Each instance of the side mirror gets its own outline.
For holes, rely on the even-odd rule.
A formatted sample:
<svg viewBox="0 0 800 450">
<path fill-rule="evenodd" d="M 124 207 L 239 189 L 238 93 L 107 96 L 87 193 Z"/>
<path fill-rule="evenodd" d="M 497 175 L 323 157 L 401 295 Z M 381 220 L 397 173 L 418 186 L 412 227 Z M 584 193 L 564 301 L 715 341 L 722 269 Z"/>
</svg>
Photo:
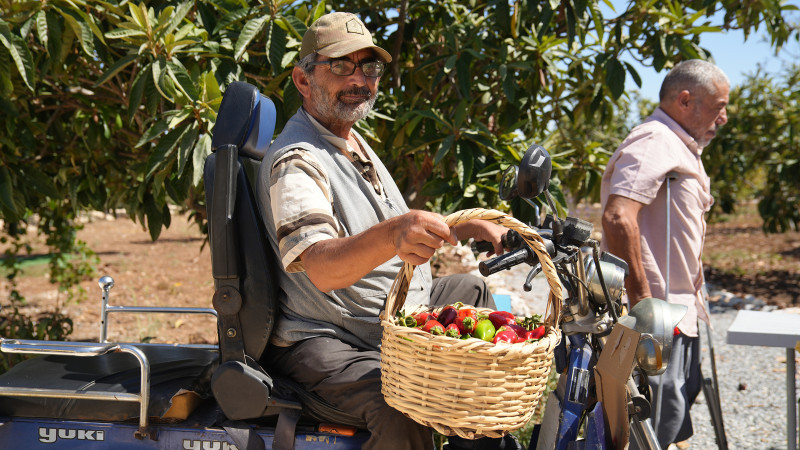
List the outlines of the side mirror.
<svg viewBox="0 0 800 450">
<path fill-rule="evenodd" d="M 687 306 L 671 304 L 657 298 L 646 298 L 637 303 L 626 316 L 619 318 L 619 323 L 642 334 L 636 352 L 636 361 L 640 368 L 649 376 L 659 375 L 665 372 L 671 353 L 674 329 L 688 310 Z"/>
<path fill-rule="evenodd" d="M 541 145 L 533 144 L 527 150 L 521 161 L 519 166 L 511 166 L 505 172 L 501 180 L 499 196 L 502 200 L 509 200 L 518 196 L 528 199 L 535 198 L 548 189 L 552 170 L 552 161 L 548 152 Z"/>
</svg>

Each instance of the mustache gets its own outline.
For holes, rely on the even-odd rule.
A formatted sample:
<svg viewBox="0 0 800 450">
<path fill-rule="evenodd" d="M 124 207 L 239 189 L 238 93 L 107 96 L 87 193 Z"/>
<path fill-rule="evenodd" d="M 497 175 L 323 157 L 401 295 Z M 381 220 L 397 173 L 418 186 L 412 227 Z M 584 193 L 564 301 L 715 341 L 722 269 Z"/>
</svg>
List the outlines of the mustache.
<svg viewBox="0 0 800 450">
<path fill-rule="evenodd" d="M 341 97 L 351 95 L 362 96 L 366 97 L 367 100 L 371 99 L 372 95 L 371 91 L 366 87 L 361 87 L 356 86 L 340 91 L 337 95 L 337 99 L 341 99 Z"/>
</svg>

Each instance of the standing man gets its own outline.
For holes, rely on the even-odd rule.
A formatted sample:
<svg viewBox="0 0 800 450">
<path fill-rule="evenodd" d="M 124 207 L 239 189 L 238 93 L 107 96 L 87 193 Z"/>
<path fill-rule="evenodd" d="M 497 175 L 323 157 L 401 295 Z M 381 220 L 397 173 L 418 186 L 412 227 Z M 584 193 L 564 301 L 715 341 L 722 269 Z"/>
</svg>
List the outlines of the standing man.
<svg viewBox="0 0 800 450">
<path fill-rule="evenodd" d="M 379 80 L 392 57 L 375 44 L 362 21 L 353 14 L 338 12 L 324 15 L 310 26 L 303 39 L 298 62 L 291 75 L 304 102 L 275 140 L 261 163 L 258 186 L 259 201 L 272 247 L 285 269 L 280 274 L 281 312 L 265 355 L 265 367 L 285 374 L 336 407 L 363 419 L 371 435 L 364 449 L 433 449 L 432 431 L 387 405 L 381 392 L 380 345 L 382 331 L 379 318 L 393 281 L 405 261 L 417 266 L 409 287 L 406 304 L 448 304 L 457 300 L 477 306 L 494 308 L 494 302 L 484 282 L 475 276 L 455 276 L 432 280 L 428 260 L 445 241 L 451 244 L 470 237 L 491 242 L 497 254 L 502 253 L 501 237 L 507 229 L 485 221 L 470 221 L 449 229 L 439 214 L 408 209 L 392 177 L 365 140 L 352 127 L 368 115 L 375 101 Z M 451 448 L 517 448 L 514 440 L 486 439 L 474 442 L 450 438 Z"/>
<path fill-rule="evenodd" d="M 671 444 L 684 441 L 694 434 L 689 411 L 702 386 L 699 349 L 698 319 L 708 322 L 708 313 L 705 307 L 701 255 L 706 225 L 704 215 L 713 203 L 709 180 L 701 160 L 702 149 L 716 136 L 718 128 L 727 122 L 726 109 L 729 96 L 729 82 L 725 74 L 713 64 L 700 60 L 689 60 L 677 64 L 666 76 L 661 87 L 659 108 L 641 124 L 633 129 L 609 160 L 601 185 L 602 217 L 605 244 L 610 251 L 626 260 L 630 268 L 630 274 L 625 283 L 630 308 L 646 297 L 665 298 L 666 248 L 666 220 L 668 207 L 670 220 L 669 302 L 688 306 L 688 311 L 678 326 L 680 333 L 674 337 L 672 354 L 666 371 L 661 377 L 663 393 L 657 433 L 661 447 L 665 449 Z M 666 205 L 665 180 L 671 172 L 675 177 L 671 183 L 671 203 Z M 651 386 L 655 397 L 660 379 L 652 377 Z M 653 398 L 653 417 L 657 400 Z"/>
</svg>

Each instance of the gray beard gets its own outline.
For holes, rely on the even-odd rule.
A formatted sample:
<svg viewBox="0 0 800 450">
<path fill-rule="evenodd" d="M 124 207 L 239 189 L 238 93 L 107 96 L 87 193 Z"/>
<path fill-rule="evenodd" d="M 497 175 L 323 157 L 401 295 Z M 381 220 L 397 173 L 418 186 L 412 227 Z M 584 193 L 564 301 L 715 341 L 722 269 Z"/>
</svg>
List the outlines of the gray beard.
<svg viewBox="0 0 800 450">
<path fill-rule="evenodd" d="M 335 96 L 331 96 L 329 92 L 310 78 L 309 81 L 312 92 L 312 97 L 317 103 L 317 109 L 324 118 L 330 121 L 354 123 L 367 117 L 369 113 L 372 109 L 376 100 L 376 96 L 373 96 L 365 87 L 360 93 L 366 92 L 369 96 L 368 100 L 357 105 L 350 105 L 338 100 L 337 95 L 348 91 L 341 91 Z"/>
</svg>

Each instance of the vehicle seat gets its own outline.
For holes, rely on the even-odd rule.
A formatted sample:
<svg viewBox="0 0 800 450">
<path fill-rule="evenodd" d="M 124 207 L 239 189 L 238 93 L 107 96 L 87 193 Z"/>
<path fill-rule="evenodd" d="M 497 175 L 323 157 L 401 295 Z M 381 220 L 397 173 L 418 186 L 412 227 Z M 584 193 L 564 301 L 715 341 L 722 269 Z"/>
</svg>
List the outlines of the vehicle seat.
<svg viewBox="0 0 800 450">
<path fill-rule="evenodd" d="M 302 389 L 296 382 L 269 372 L 269 367 L 261 367 L 258 363 L 266 347 L 278 313 L 278 271 L 282 269 L 268 242 L 255 194 L 255 184 L 259 165 L 271 142 L 275 127 L 276 111 L 273 102 L 255 87 L 245 82 L 232 82 L 224 93 L 213 132 L 212 151 L 205 163 L 204 176 L 209 239 L 215 288 L 213 303 L 219 315 L 219 335 L 221 362 L 212 379 L 211 389 L 225 416 L 233 420 L 254 419 L 281 413 L 293 407 L 302 408 L 303 415 L 319 422 L 331 422 L 365 429 L 365 423 L 359 418 L 340 411 L 317 396 Z"/>
</svg>

